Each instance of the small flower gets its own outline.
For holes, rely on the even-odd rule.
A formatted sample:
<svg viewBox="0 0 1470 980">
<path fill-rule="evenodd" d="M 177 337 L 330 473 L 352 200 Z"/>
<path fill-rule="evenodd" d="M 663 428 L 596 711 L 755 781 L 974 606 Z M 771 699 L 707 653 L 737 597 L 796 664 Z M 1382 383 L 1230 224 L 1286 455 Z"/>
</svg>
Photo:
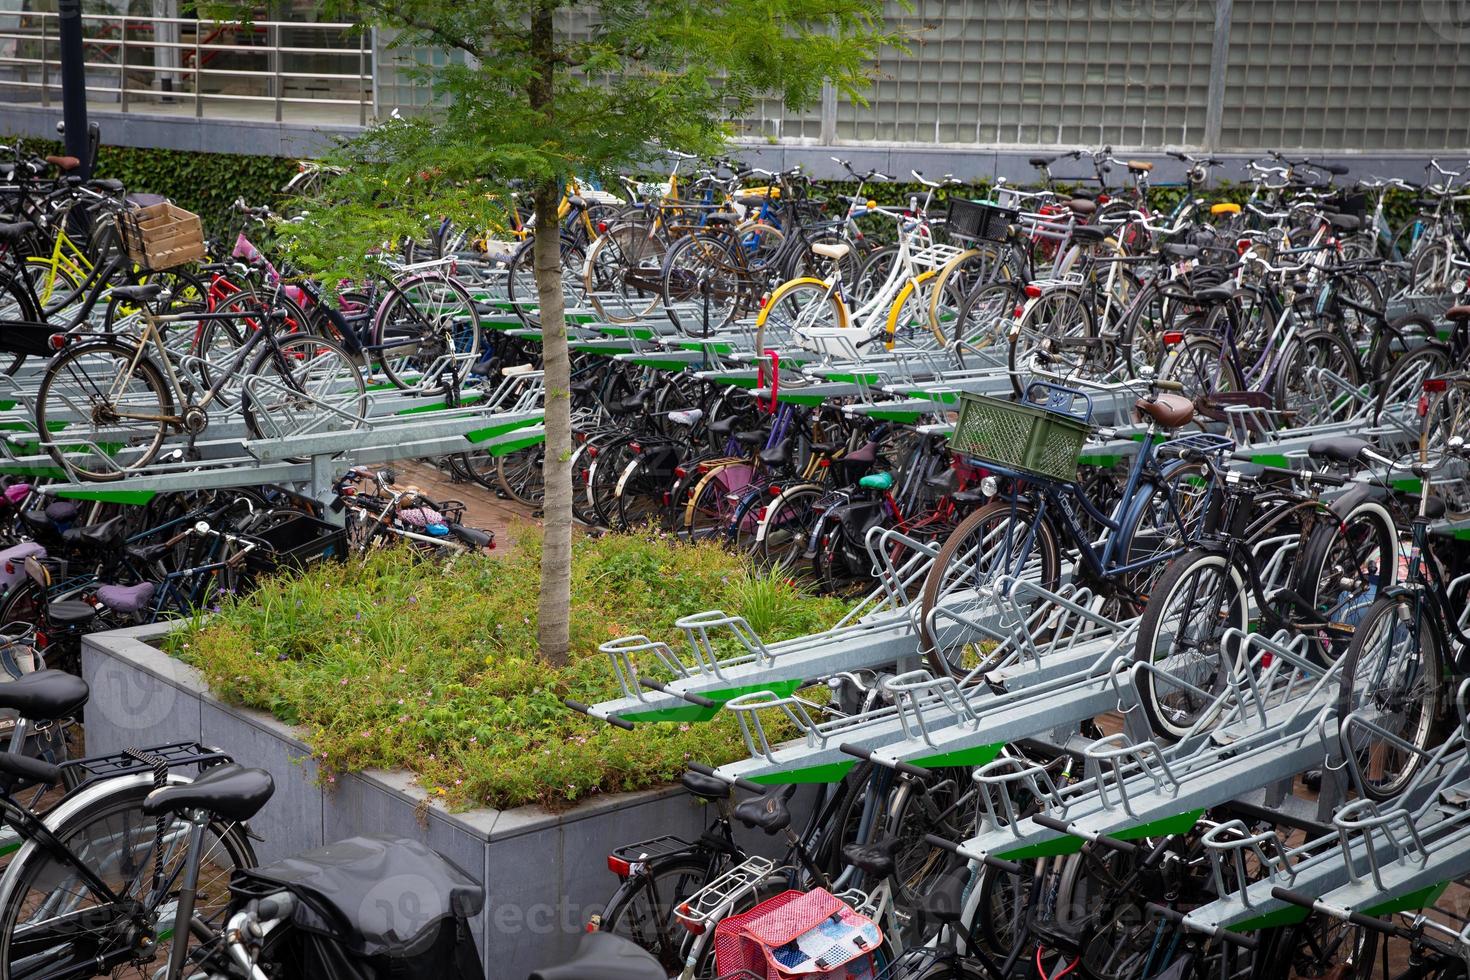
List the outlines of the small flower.
<svg viewBox="0 0 1470 980">
<path fill-rule="evenodd" d="M 339 686 L 347 686 L 349 682 L 347 678 L 343 677 L 339 682 Z"/>
</svg>

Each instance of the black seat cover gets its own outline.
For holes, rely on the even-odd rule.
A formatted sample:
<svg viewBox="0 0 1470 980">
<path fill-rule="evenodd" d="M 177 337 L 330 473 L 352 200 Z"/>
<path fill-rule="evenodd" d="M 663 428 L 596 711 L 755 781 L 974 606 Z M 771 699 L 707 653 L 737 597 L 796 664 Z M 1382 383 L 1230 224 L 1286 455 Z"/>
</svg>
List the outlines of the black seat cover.
<svg viewBox="0 0 1470 980">
<path fill-rule="evenodd" d="M 962 864 L 948 872 L 936 883 L 924 892 L 919 903 L 921 913 L 930 920 L 947 925 L 958 923 L 963 917 L 965 901 L 965 892 L 972 875 L 967 865 Z"/>
<path fill-rule="evenodd" d="M 158 297 L 163 289 L 163 285 L 154 283 L 141 285 L 114 287 L 111 292 L 112 297 L 125 302 L 150 302 Z"/>
<path fill-rule="evenodd" d="M 0 223 L 0 242 L 16 242 L 23 238 L 35 228 L 34 223 L 27 221 L 9 223 Z"/>
<path fill-rule="evenodd" d="M 61 774 L 61 768 L 44 761 L 17 753 L 0 752 L 0 785 L 12 791 L 16 786 L 39 783 L 53 784 L 59 781 Z"/>
<path fill-rule="evenodd" d="M 1106 238 L 1109 230 L 1103 226 L 1093 225 L 1079 225 L 1072 228 L 1072 236 L 1078 243 L 1094 243 L 1099 242 Z"/>
<path fill-rule="evenodd" d="M 1329 223 L 1334 229 L 1344 232 L 1350 232 L 1358 230 L 1361 225 L 1360 219 L 1355 216 L 1339 213 L 1330 213 L 1325 216 Z"/>
<path fill-rule="evenodd" d="M 8 683 L 0 684 L 0 708 L 14 709 L 24 718 L 34 721 L 50 721 L 73 716 L 86 702 L 90 693 L 87 683 L 79 677 L 57 670 L 46 669 L 29 674 Z"/>
<path fill-rule="evenodd" d="M 732 433 L 738 420 L 735 416 L 730 416 L 716 421 L 710 424 L 709 429 L 710 433 L 717 438 L 728 439 Z"/>
<path fill-rule="evenodd" d="M 924 482 L 925 487 L 940 493 L 948 493 L 954 490 L 959 480 L 959 472 L 953 468 L 948 468 L 926 478 Z"/>
<path fill-rule="evenodd" d="M 252 869 L 239 869 L 231 888 L 238 894 L 261 894 L 267 889 L 288 890 L 299 899 L 291 918 L 295 928 L 330 938 L 333 942 L 345 944 L 355 955 L 401 957 L 423 951 L 426 936 L 438 933 L 447 918 L 470 919 L 484 908 L 484 887 L 422 842 L 385 835 L 365 835 L 340 840 Z M 389 893 L 396 901 L 383 901 L 383 884 L 398 881 L 413 883 L 411 893 Z M 405 899 L 417 901 L 411 915 L 399 902 Z M 383 973 L 409 980 L 410 974 L 385 969 Z M 326 980 L 326 974 L 316 973 L 312 980 Z"/>
<path fill-rule="evenodd" d="M 142 808 L 146 815 L 159 815 L 189 809 L 199 809 L 231 821 L 243 821 L 252 818 L 270 798 L 274 790 L 273 779 L 267 771 L 231 763 L 212 768 L 190 783 L 167 786 L 152 791 L 145 797 Z"/>
<path fill-rule="evenodd" d="M 768 466 L 779 466 L 784 464 L 789 460 L 793 443 L 793 439 L 789 436 L 780 440 L 776 445 L 761 451 L 758 455 L 759 460 Z"/>
<path fill-rule="evenodd" d="M 686 771 L 681 778 L 681 783 L 691 794 L 706 800 L 726 799 L 730 796 L 731 788 L 729 784 L 717 778 L 692 771 Z"/>
<path fill-rule="evenodd" d="M 49 603 L 45 611 L 46 618 L 54 624 L 61 626 L 80 626 L 91 622 L 97 615 L 96 608 L 87 602 L 79 600 L 62 600 Z"/>
<path fill-rule="evenodd" d="M 529 980 L 666 980 L 668 973 L 654 956 L 631 941 L 610 932 L 595 931 L 584 934 L 573 957 L 560 965 L 542 968 L 530 974 Z"/>
<path fill-rule="evenodd" d="M 478 548 L 488 547 L 493 542 L 493 535 L 485 531 L 456 524 L 449 524 L 449 529 L 454 536 L 471 545 Z"/>
<path fill-rule="evenodd" d="M 1368 440 L 1357 437 L 1337 437 L 1333 438 L 1316 440 L 1309 444 L 1307 451 L 1310 456 L 1342 464 L 1350 464 L 1358 462 L 1362 453 L 1370 444 Z"/>
<path fill-rule="evenodd" d="M 737 442 L 743 445 L 752 447 L 764 443 L 769 437 L 769 430 L 763 429 L 758 429 L 739 432 L 735 433 L 734 437 Z"/>
<path fill-rule="evenodd" d="M 1431 520 L 1443 518 L 1446 513 L 1446 504 L 1443 498 L 1432 495 L 1425 506 L 1425 516 Z M 1409 495 L 1408 498 L 1411 503 L 1410 509 L 1412 513 L 1418 513 L 1420 499 L 1418 495 Z"/>
<path fill-rule="evenodd" d="M 1203 288 L 1195 291 L 1194 296 L 1198 301 L 1205 303 L 1220 303 L 1232 300 L 1236 295 L 1234 287 L 1226 285 Z"/>
<path fill-rule="evenodd" d="M 747 799 L 735 807 L 734 816 L 748 826 L 761 829 L 768 835 L 773 835 L 787 828 L 791 823 L 792 818 L 781 789 L 776 789 L 764 795 Z"/>
<path fill-rule="evenodd" d="M 126 536 L 126 515 L 120 515 L 99 524 L 70 528 L 62 533 L 62 540 L 69 545 L 108 549 L 121 545 Z"/>
<path fill-rule="evenodd" d="M 899 840 L 890 834 L 870 843 L 853 842 L 843 847 L 843 857 L 849 864 L 878 879 L 890 877 L 894 870 L 894 852 Z"/>
</svg>

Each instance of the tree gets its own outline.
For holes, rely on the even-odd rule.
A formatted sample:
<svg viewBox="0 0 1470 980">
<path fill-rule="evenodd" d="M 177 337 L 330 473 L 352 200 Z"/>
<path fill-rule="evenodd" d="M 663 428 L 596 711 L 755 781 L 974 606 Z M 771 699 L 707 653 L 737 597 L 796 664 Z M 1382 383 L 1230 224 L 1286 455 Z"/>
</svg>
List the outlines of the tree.
<svg viewBox="0 0 1470 980">
<path fill-rule="evenodd" d="M 529 185 L 537 229 L 556 229 L 564 184 L 570 176 L 609 175 L 651 163 L 661 145 L 709 155 L 724 151 L 727 123 L 761 96 L 776 95 L 792 110 L 814 103 L 826 83 L 859 102 L 877 48 L 892 40 L 884 31 L 881 0 L 609 0 L 578 3 L 550 0 L 331 0 L 329 14 L 398 31 L 395 48 L 439 48 L 454 54 L 454 63 L 415 74 L 432 87 L 443 108 L 419 117 L 384 121 L 342 147 L 333 161 L 344 169 L 312 206 L 310 222 L 287 226 L 288 245 L 298 263 L 336 276 L 351 270 L 372 247 L 386 240 L 422 234 L 426 216 L 447 216 L 466 227 L 485 227 L 505 205 L 508 180 Z M 544 233 L 534 239 L 534 272 L 539 294 L 546 392 L 544 535 L 538 629 L 543 656 L 561 664 L 568 651 L 572 520 L 570 373 L 558 237 Z"/>
</svg>

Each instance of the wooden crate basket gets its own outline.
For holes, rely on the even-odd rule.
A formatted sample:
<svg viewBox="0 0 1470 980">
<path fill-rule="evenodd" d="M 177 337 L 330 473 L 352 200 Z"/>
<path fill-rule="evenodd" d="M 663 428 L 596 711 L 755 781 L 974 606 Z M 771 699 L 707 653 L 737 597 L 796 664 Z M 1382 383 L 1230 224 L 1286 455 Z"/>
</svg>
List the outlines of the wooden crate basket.
<svg viewBox="0 0 1470 980">
<path fill-rule="evenodd" d="M 171 269 L 204 259 L 205 253 L 201 221 L 198 215 L 165 201 L 156 204 L 132 208 L 118 216 L 119 229 L 127 254 L 142 270 L 153 271 Z"/>
</svg>

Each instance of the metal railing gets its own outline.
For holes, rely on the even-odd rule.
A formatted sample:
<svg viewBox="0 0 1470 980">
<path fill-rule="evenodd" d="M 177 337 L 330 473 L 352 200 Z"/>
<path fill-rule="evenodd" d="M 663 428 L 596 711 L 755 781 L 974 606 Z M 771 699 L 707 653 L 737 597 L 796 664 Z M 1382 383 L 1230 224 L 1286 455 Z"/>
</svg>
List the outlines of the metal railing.
<svg viewBox="0 0 1470 980">
<path fill-rule="evenodd" d="M 242 24 L 219 23 L 185 18 L 86 13 L 82 19 L 88 102 L 117 105 L 117 111 L 243 119 L 301 119 L 301 106 L 325 109 L 307 121 L 364 125 L 375 116 L 375 47 L 371 31 L 356 24 L 265 21 Z M 57 12 L 0 13 L 0 101 L 50 106 L 61 94 Z"/>
</svg>

